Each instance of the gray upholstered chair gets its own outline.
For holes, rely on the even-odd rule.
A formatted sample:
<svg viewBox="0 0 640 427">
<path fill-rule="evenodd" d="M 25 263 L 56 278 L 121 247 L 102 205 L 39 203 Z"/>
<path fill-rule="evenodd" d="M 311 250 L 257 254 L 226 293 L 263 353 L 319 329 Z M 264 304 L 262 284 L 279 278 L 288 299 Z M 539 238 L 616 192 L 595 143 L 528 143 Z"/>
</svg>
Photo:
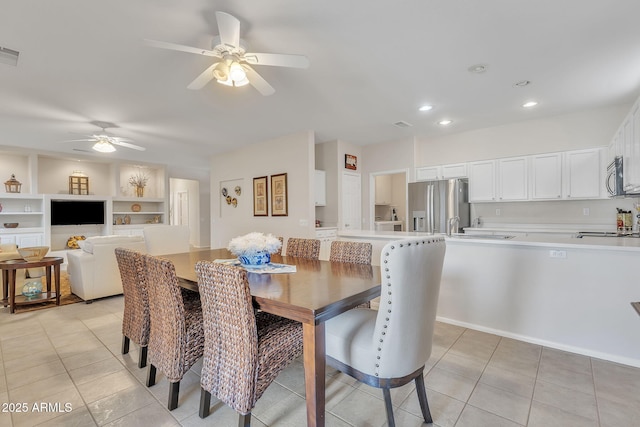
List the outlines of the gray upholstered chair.
<svg viewBox="0 0 640 427">
<path fill-rule="evenodd" d="M 150 325 L 149 302 L 146 273 L 144 267 L 143 254 L 134 250 L 120 247 L 115 249 L 115 254 L 123 286 L 124 304 L 122 331 L 123 336 L 121 353 L 126 355 L 129 351 L 130 340 L 139 345 L 140 349 L 138 368 L 144 368 L 147 363 L 147 348 L 149 340 Z"/>
<path fill-rule="evenodd" d="M 387 414 L 388 426 L 395 426 L 390 389 L 415 381 L 419 401 L 425 422 L 432 423 L 424 383 L 423 372 L 426 361 L 430 358 L 440 284 L 445 252 L 445 242 L 443 236 L 431 237 L 419 237 L 389 242 L 381 251 L 382 284 L 380 307 L 378 311 L 363 309 L 350 310 L 326 321 L 326 344 L 327 364 L 373 387 L 382 388 Z"/>
<path fill-rule="evenodd" d="M 260 311 L 254 313 L 246 270 L 237 267 L 206 261 L 199 261 L 196 266 L 204 320 L 205 347 L 201 377 L 201 395 L 199 415 L 202 419 L 209 415 L 211 393 L 240 414 L 239 426 L 250 426 L 251 411 L 262 394 L 282 370 L 301 354 L 303 349 L 302 324 Z"/>
<path fill-rule="evenodd" d="M 197 293 L 184 291 L 179 286 L 174 266 L 171 261 L 149 255 L 143 255 L 144 265 L 147 275 L 147 285 L 149 297 L 150 315 L 151 324 L 148 348 L 148 369 L 146 385 L 149 387 L 155 385 L 156 369 L 160 370 L 166 377 L 170 385 L 168 409 L 173 411 L 178 405 L 178 400 L 180 381 L 184 375 L 197 360 L 203 355 L 204 341 L 202 310 Z M 186 297 L 193 294 L 192 298 Z"/>
<path fill-rule="evenodd" d="M 288 238 L 287 242 L 286 251 L 286 256 L 292 256 L 304 258 L 319 260 L 320 244 L 320 240 L 316 239 L 294 238 Z"/>
<path fill-rule="evenodd" d="M 188 226 L 184 225 L 150 225 L 143 228 L 144 240 L 147 248 L 147 252 L 152 255 L 162 255 L 187 252 L 190 250 L 190 231 Z"/>
</svg>

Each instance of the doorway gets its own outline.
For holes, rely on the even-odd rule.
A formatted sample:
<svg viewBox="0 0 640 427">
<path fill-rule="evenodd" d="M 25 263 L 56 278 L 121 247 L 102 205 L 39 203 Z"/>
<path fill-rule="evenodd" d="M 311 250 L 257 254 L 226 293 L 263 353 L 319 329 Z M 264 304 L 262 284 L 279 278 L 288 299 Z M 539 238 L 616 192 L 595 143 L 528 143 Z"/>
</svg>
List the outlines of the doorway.
<svg viewBox="0 0 640 427">
<path fill-rule="evenodd" d="M 199 181 L 186 179 L 170 178 L 169 183 L 170 198 L 169 215 L 169 224 L 176 225 L 188 225 L 190 232 L 190 244 L 194 247 L 200 247 L 201 243 L 200 238 L 200 220 Z"/>
<path fill-rule="evenodd" d="M 407 230 L 407 185 L 409 181 L 409 169 L 401 169 L 372 173 L 370 176 L 370 190 L 369 217 L 371 230 L 376 230 L 376 223 L 384 223 L 385 229 L 397 231 L 400 227 L 402 232 Z M 388 224 L 392 221 L 401 223 L 399 224 Z"/>
</svg>

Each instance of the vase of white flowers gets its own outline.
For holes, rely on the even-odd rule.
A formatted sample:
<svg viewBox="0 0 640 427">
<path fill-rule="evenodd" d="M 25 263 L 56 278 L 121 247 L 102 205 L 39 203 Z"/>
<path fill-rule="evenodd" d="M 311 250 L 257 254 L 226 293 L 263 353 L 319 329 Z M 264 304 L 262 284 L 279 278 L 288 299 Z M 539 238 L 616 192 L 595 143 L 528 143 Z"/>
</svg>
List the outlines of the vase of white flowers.
<svg viewBox="0 0 640 427">
<path fill-rule="evenodd" d="M 271 254 L 276 252 L 280 249 L 282 244 L 279 239 L 271 234 L 265 234 L 257 232 L 253 232 L 246 235 L 233 238 L 228 245 L 228 250 L 238 257 L 239 261 L 244 265 L 253 266 L 268 264 L 270 261 Z"/>
<path fill-rule="evenodd" d="M 139 197 L 144 197 L 144 189 L 147 183 L 149 178 L 144 171 L 140 170 L 134 175 L 129 178 L 129 184 L 135 188 L 136 196 Z"/>
</svg>

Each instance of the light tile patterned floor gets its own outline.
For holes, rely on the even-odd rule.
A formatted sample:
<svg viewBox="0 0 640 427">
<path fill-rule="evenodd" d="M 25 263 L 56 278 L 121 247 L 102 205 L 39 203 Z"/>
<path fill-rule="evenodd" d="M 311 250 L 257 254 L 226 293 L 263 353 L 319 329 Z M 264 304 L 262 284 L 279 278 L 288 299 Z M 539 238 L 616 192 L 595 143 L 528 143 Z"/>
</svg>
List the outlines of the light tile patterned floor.
<svg viewBox="0 0 640 427">
<path fill-rule="evenodd" d="M 137 368 L 138 351 L 134 344 L 129 355 L 120 355 L 123 298 L 119 296 L 98 301 L 91 304 L 78 304 L 13 315 L 5 307 L 0 313 L 0 426 L 141 426 L 237 426 L 237 414 L 219 402 L 213 404 L 212 413 L 205 421 L 198 417 L 200 364 L 195 365 L 181 382 L 179 407 L 170 413 L 166 408 L 168 385 L 160 374 L 158 384 L 148 389 L 144 385 L 146 370 Z M 564 352 L 445 324 L 437 323 L 433 352 L 425 370 L 427 392 L 435 425 L 440 427 L 525 426 L 570 426 L 640 427 L 640 369 Z M 327 378 L 327 426 L 386 426 L 382 393 L 330 369 Z M 304 426 L 305 417 L 303 365 L 297 360 L 270 387 L 254 409 L 252 426 Z M 418 401 L 413 387 L 409 385 L 392 391 L 397 426 L 422 426 Z"/>
</svg>

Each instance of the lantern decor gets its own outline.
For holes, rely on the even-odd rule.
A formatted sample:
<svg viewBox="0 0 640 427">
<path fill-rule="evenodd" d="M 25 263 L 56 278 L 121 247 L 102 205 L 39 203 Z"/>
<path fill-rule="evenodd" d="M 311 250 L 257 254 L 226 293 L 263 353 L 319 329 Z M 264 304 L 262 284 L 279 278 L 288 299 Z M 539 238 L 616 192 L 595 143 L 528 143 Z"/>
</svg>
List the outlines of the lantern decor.
<svg viewBox="0 0 640 427">
<path fill-rule="evenodd" d="M 4 182 L 5 188 L 7 193 L 20 193 L 22 184 L 15 178 L 15 174 L 12 174 L 10 179 Z"/>
</svg>

